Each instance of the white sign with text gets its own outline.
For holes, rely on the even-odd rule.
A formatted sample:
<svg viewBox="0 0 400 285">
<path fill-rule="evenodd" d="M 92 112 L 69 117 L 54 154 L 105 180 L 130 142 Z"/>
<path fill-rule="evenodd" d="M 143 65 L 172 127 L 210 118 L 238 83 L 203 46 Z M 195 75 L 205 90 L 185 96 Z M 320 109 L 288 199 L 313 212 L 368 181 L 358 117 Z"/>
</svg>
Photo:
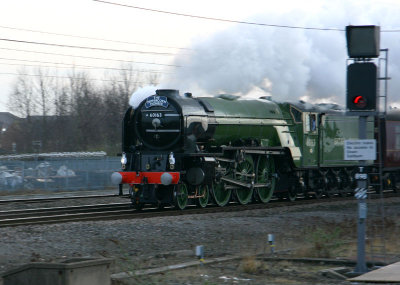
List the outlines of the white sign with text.
<svg viewBox="0 0 400 285">
<path fill-rule="evenodd" d="M 345 140 L 344 143 L 344 160 L 376 160 L 376 140 L 374 139 L 362 139 L 360 140 Z"/>
</svg>

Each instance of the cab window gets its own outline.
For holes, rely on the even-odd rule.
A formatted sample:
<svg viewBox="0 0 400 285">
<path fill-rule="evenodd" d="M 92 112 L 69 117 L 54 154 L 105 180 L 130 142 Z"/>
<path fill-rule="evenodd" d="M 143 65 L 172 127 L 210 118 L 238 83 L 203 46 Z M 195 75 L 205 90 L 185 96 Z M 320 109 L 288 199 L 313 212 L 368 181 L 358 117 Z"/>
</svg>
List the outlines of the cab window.
<svg viewBox="0 0 400 285">
<path fill-rule="evenodd" d="M 316 123 L 316 115 L 314 114 L 310 114 L 309 116 L 309 120 L 310 130 L 311 132 L 315 132 L 317 128 L 316 125 L 317 121 Z"/>
<path fill-rule="evenodd" d="M 317 131 L 317 115 L 315 114 L 304 114 L 304 131 L 308 133 L 312 133 Z"/>
<path fill-rule="evenodd" d="M 290 108 L 290 112 L 293 119 L 295 123 L 302 123 L 302 115 L 301 111 L 300 111 L 292 106 Z"/>
</svg>

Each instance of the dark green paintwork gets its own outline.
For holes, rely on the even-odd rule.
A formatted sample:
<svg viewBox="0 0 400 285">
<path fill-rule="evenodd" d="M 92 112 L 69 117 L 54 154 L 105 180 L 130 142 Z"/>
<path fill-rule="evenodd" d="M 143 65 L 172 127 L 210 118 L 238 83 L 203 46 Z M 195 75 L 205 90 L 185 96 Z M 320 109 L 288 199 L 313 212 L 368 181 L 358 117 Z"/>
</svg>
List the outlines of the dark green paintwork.
<svg viewBox="0 0 400 285">
<path fill-rule="evenodd" d="M 214 113 L 216 117 L 231 117 L 254 118 L 260 118 L 281 119 L 283 118 L 282 113 L 278 105 L 272 101 L 266 100 L 228 100 L 219 98 L 211 97 L 206 97 L 201 100 L 207 101 L 214 109 Z"/>
<path fill-rule="evenodd" d="M 338 166 L 357 165 L 359 161 L 344 161 L 344 140 L 358 138 L 358 117 L 350 117 L 339 111 L 325 110 L 310 104 L 304 104 L 278 103 L 267 100 L 229 100 L 215 97 L 209 98 L 201 98 L 210 104 L 214 110 L 215 128 L 212 144 L 219 145 L 226 145 L 242 139 L 254 139 L 264 146 L 282 146 L 287 147 L 291 150 L 295 165 L 301 167 Z M 373 121 L 371 117 L 368 121 L 368 133 L 367 138 L 373 138 Z M 311 130 L 310 115 L 315 117 L 316 127 L 314 131 Z M 292 143 L 286 143 L 288 137 L 292 138 Z M 297 110 L 297 119 L 293 110 Z"/>
<path fill-rule="evenodd" d="M 265 100 L 229 100 L 218 98 L 201 98 L 206 101 L 213 107 L 216 123 L 216 129 L 214 135 L 214 143 L 218 145 L 224 144 L 228 144 L 237 140 L 251 138 L 261 140 L 266 144 L 270 146 L 274 146 L 281 145 L 275 127 L 273 126 L 285 124 L 282 113 L 278 105 L 273 102 Z"/>
<path fill-rule="evenodd" d="M 322 122 L 320 144 L 322 150 L 320 156 L 320 162 L 321 166 L 348 165 L 354 165 L 359 163 L 356 161 L 344 161 L 344 140 L 354 139 L 358 139 L 358 117 L 352 117 L 341 115 L 327 115 Z M 374 122 L 372 117 L 370 117 L 367 122 L 367 139 L 374 139 L 373 129 L 374 131 Z"/>
<path fill-rule="evenodd" d="M 293 133 L 295 144 L 301 148 L 302 156 L 299 161 L 294 161 L 296 166 L 301 167 L 306 167 L 347 166 L 358 165 L 358 161 L 344 161 L 344 141 L 351 139 L 358 139 L 358 117 L 347 116 L 342 112 L 322 110 L 314 106 L 308 109 L 303 109 L 296 105 L 286 103 L 279 104 L 285 117 L 289 117 L 288 122 Z M 305 122 L 310 114 L 315 114 L 317 122 L 315 132 L 307 131 L 305 126 Z M 368 120 L 368 130 L 367 139 L 374 139 L 373 128 L 374 130 L 374 122 L 372 116 Z M 290 111 L 292 107 L 302 112 L 302 118 L 301 122 L 296 123 Z"/>
</svg>

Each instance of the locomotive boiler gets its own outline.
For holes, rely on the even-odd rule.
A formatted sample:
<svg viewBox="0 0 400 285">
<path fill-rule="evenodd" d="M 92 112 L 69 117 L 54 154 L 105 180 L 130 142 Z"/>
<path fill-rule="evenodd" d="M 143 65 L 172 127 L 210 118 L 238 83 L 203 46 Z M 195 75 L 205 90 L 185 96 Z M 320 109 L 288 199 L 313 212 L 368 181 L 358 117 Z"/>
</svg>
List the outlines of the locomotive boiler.
<svg viewBox="0 0 400 285">
<path fill-rule="evenodd" d="M 233 200 L 241 204 L 246 204 L 252 201 L 267 203 L 273 196 L 293 200 L 299 195 L 315 196 L 346 195 L 352 191 L 353 175 L 358 161 L 343 161 L 344 139 L 358 139 L 358 118 L 345 116 L 344 112 L 332 106 L 319 106 L 303 103 L 279 103 L 266 99 L 244 100 L 232 95 L 224 94 L 213 97 L 204 97 L 194 98 L 189 92 L 182 95 L 176 90 L 160 90 L 140 103 L 136 108 L 128 108 L 123 120 L 121 171 L 113 173 L 112 180 L 121 187 L 125 184 L 129 185 L 129 192 L 133 205 L 140 210 L 145 204 L 152 204 L 161 207 L 172 204 L 182 210 L 190 203 L 195 203 L 203 208 L 211 201 L 222 207 Z M 374 119 L 370 118 L 368 122 L 369 138 L 374 138 Z"/>
</svg>

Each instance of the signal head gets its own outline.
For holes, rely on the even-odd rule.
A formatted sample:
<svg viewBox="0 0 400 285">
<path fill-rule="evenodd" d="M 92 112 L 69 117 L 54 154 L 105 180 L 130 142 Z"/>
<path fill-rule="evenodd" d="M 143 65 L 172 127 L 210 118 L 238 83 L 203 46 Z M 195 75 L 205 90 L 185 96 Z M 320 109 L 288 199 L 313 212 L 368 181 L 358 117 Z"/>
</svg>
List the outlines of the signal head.
<svg viewBox="0 0 400 285">
<path fill-rule="evenodd" d="M 360 109 L 364 109 L 367 105 L 367 99 L 365 97 L 358 95 L 360 96 L 356 96 L 353 100 L 353 102 L 355 106 L 356 107 Z"/>
<path fill-rule="evenodd" d="M 373 63 L 354 63 L 349 65 L 347 69 L 347 110 L 352 111 L 374 112 L 377 107 L 377 66 Z"/>
</svg>

